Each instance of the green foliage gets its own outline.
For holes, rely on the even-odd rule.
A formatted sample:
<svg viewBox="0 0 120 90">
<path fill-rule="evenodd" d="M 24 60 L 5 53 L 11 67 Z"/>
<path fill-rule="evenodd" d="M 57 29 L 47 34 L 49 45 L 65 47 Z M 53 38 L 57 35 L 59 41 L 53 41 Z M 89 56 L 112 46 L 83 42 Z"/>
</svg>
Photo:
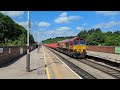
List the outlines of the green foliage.
<svg viewBox="0 0 120 90">
<path fill-rule="evenodd" d="M 120 31 L 118 31 L 118 30 L 112 33 L 113 32 L 109 31 L 105 33 L 102 32 L 100 28 L 96 28 L 98 29 L 93 29 L 86 31 L 86 30 L 79 32 L 77 36 L 81 38 L 85 38 L 87 40 L 87 44 L 90 45 L 95 45 L 110 46 L 120 46 Z"/>
<path fill-rule="evenodd" d="M 5 15 L 4 16 L 1 12 L 0 14 L 0 45 L 8 45 L 6 46 L 11 45 L 16 45 L 21 46 L 22 45 L 26 45 L 27 41 L 26 42 L 27 38 L 27 31 L 23 26 L 19 25 L 12 20 L 9 16 Z M 32 35 L 30 33 L 30 44 L 34 43 L 34 39 Z"/>
<path fill-rule="evenodd" d="M 86 39 L 87 43 L 87 45 L 93 45 L 108 46 L 120 46 L 120 31 L 118 30 L 114 32 L 109 31 L 105 33 L 106 32 L 101 32 L 103 31 L 99 28 L 94 29 L 94 28 L 87 31 L 87 30 L 82 31 L 78 33 L 77 37 L 84 38 Z M 50 38 L 46 40 L 43 41 L 43 45 L 45 43 L 54 43 L 59 41 L 64 40 L 68 38 L 74 38 L 72 37 L 58 37 L 54 38 Z"/>
</svg>

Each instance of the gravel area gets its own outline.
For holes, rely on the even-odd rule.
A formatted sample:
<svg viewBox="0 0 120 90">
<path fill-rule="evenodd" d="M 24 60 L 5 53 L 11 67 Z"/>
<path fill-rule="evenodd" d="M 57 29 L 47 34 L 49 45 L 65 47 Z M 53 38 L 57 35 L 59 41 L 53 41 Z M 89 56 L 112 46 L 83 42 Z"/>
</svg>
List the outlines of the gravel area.
<svg viewBox="0 0 120 90">
<path fill-rule="evenodd" d="M 87 59 L 89 60 L 97 63 L 100 64 L 110 67 L 116 69 L 120 71 L 120 68 L 114 67 L 104 63 L 105 62 L 101 62 L 96 60 L 96 61 L 92 59 Z"/>
</svg>

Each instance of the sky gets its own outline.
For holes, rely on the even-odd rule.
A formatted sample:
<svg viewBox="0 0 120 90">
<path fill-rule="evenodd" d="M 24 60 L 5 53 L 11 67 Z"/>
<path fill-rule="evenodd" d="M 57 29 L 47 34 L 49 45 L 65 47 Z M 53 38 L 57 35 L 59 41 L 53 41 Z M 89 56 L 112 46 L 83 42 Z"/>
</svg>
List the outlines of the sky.
<svg viewBox="0 0 120 90">
<path fill-rule="evenodd" d="M 120 11 L 30 11 L 30 17 L 31 27 L 30 32 L 33 36 L 36 42 L 50 38 L 52 38 L 64 36 L 76 36 L 80 31 L 85 30 L 89 30 L 93 28 L 101 28 L 101 29 L 103 32 L 120 30 Z M 1 12 L 9 16 L 17 23 L 21 25 L 27 29 L 28 29 L 28 11 L 0 11 Z"/>
</svg>

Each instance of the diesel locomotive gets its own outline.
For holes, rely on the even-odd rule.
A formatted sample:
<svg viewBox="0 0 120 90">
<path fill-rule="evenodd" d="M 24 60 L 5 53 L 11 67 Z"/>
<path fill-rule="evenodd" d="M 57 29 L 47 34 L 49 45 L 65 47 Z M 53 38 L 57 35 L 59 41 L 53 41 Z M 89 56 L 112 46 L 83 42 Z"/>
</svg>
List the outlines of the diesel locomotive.
<svg viewBox="0 0 120 90">
<path fill-rule="evenodd" d="M 85 58 L 87 53 L 86 52 L 86 48 L 87 48 L 86 44 L 86 40 L 82 38 L 76 37 L 75 37 L 71 39 L 62 40 L 64 41 L 58 41 L 57 43 L 43 44 L 46 46 L 58 51 L 63 53 L 74 58 Z"/>
<path fill-rule="evenodd" d="M 63 40 L 64 41 L 58 41 L 57 44 L 57 48 L 56 49 L 61 52 L 68 55 L 73 57 L 76 58 L 85 58 L 87 53 L 86 52 L 86 48 L 87 48 L 86 44 L 86 40 L 82 38 L 76 37 L 75 38 Z"/>
</svg>

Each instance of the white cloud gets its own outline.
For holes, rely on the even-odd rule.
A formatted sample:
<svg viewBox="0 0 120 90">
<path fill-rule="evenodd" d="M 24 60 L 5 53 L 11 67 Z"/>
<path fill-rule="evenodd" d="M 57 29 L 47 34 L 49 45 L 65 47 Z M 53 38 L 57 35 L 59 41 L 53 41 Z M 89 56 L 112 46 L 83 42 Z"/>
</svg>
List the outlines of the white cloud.
<svg viewBox="0 0 120 90">
<path fill-rule="evenodd" d="M 50 23 L 46 22 L 39 22 L 38 25 L 38 26 L 42 27 L 43 26 L 47 27 L 45 26 L 50 26 Z"/>
<path fill-rule="evenodd" d="M 24 27 L 28 26 L 28 21 L 24 22 L 17 22 L 18 24 L 23 26 Z"/>
<path fill-rule="evenodd" d="M 76 27 L 77 30 L 81 30 L 80 31 L 84 29 L 84 27 Z"/>
<path fill-rule="evenodd" d="M 52 30 L 45 32 L 49 34 L 48 35 L 52 34 L 56 34 L 58 32 L 55 30 Z"/>
<path fill-rule="evenodd" d="M 97 14 L 102 14 L 106 16 L 112 15 L 116 15 L 120 14 L 120 11 L 96 11 Z"/>
<path fill-rule="evenodd" d="M 81 24 L 84 26 L 88 24 L 86 23 Z"/>
<path fill-rule="evenodd" d="M 50 35 L 48 36 L 52 38 L 56 37 L 69 36 L 75 36 L 76 35 L 75 32 L 71 31 L 70 29 L 69 33 L 67 30 L 63 31 L 53 30 L 49 31 L 46 32 L 47 36 Z"/>
<path fill-rule="evenodd" d="M 73 32 L 73 29 L 72 31 L 70 27 L 58 27 L 60 28 L 56 28 L 55 30 L 48 30 L 43 28 L 39 28 L 39 41 L 44 40 L 50 38 L 60 37 L 67 36 L 74 36 L 78 34 L 75 32 Z M 32 33 L 35 39 L 35 41 L 38 41 L 38 29 L 37 31 L 33 31 L 33 33 Z"/>
<path fill-rule="evenodd" d="M 63 31 L 70 30 L 72 28 L 66 27 L 59 27 L 58 29 L 57 27 L 57 31 Z"/>
<path fill-rule="evenodd" d="M 120 22 L 111 21 L 106 23 L 101 23 L 94 26 L 94 28 L 110 28 L 114 26 L 120 25 Z"/>
<path fill-rule="evenodd" d="M 69 15 L 68 20 L 78 20 L 83 17 L 77 16 L 70 16 Z"/>
<path fill-rule="evenodd" d="M 56 28 L 55 30 L 44 31 L 47 33 L 44 33 L 48 36 L 43 35 L 46 37 L 52 38 L 66 36 L 75 36 L 76 34 L 76 33 L 72 31 L 70 27 L 58 27 L 60 28 Z"/>
<path fill-rule="evenodd" d="M 63 13 L 59 15 L 59 17 L 54 20 L 54 22 L 59 24 L 63 23 L 67 23 L 71 21 L 69 20 L 78 20 L 84 18 L 80 16 L 67 16 L 67 12 L 63 12 Z"/>
<path fill-rule="evenodd" d="M 11 17 L 19 17 L 23 15 L 24 13 L 24 11 L 0 11 L 1 12 L 6 15 L 7 15 Z"/>
<path fill-rule="evenodd" d="M 67 16 L 67 12 L 64 12 L 62 13 L 58 16 L 63 17 Z"/>
<path fill-rule="evenodd" d="M 16 22 L 20 25 L 21 25 L 25 28 L 29 27 L 28 26 L 28 21 L 24 21 L 26 22 Z M 32 22 L 31 21 L 31 25 L 34 25 Z M 31 27 L 32 27 L 33 26 L 31 26 Z"/>
<path fill-rule="evenodd" d="M 54 20 L 54 21 L 59 24 L 63 23 L 67 23 L 69 21 L 67 17 L 59 17 Z"/>
<path fill-rule="evenodd" d="M 49 34 L 47 33 L 46 29 L 40 28 L 39 29 L 35 31 L 36 30 L 31 31 L 31 33 L 33 36 L 36 42 L 38 42 L 39 39 L 39 42 L 48 38 L 50 38 Z"/>
</svg>

